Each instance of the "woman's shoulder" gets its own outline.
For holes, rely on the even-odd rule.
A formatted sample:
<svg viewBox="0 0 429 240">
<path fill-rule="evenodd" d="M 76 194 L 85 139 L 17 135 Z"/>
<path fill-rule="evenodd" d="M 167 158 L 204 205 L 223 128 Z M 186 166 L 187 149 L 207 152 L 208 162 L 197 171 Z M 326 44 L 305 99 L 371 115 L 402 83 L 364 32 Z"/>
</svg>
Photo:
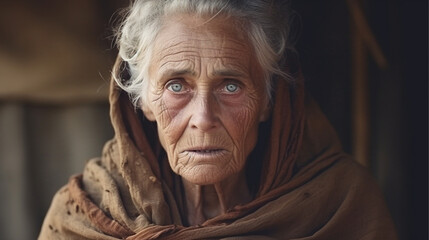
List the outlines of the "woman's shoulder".
<svg viewBox="0 0 429 240">
<path fill-rule="evenodd" d="M 121 233 L 132 234 L 130 230 L 123 227 L 118 223 L 107 215 L 99 206 L 101 199 L 98 199 L 102 193 L 101 189 L 106 185 L 101 183 L 102 178 L 107 172 L 103 166 L 100 158 L 90 159 L 85 167 L 84 173 L 70 177 L 68 184 L 61 188 L 54 196 L 50 207 L 44 220 L 39 237 L 39 239 L 117 239 L 102 233 L 108 233 L 112 232 L 111 236 L 115 236 L 117 232 Z M 102 224 L 97 223 L 104 223 L 112 229 L 104 229 Z M 99 184 L 92 184 L 98 182 Z"/>
<path fill-rule="evenodd" d="M 350 157 L 344 157 L 333 164 L 319 175 L 313 179 L 314 183 L 310 184 L 310 191 L 314 192 L 313 199 L 316 205 L 323 206 L 318 210 L 327 209 L 331 209 L 325 213 L 327 214 L 326 223 L 313 235 L 326 239 L 334 239 L 339 236 L 350 236 L 343 239 L 396 239 L 396 232 L 388 210 L 382 193 L 375 179 L 367 168 L 362 166 Z"/>
<path fill-rule="evenodd" d="M 91 239 L 89 238 L 83 238 L 81 233 L 84 231 L 86 236 L 98 237 L 102 236 L 94 227 L 80 204 L 76 202 L 71 193 L 70 184 L 68 184 L 60 189 L 54 196 L 51 204 L 43 223 L 38 239 Z M 74 176 L 70 179 L 80 179 L 80 176 Z"/>
</svg>

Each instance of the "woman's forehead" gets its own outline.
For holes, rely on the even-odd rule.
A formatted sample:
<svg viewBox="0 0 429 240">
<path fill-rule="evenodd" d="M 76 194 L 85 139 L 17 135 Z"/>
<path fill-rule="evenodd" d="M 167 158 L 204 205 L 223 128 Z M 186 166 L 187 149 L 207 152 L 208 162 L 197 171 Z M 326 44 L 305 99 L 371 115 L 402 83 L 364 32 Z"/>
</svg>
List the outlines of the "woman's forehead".
<svg viewBox="0 0 429 240">
<path fill-rule="evenodd" d="M 242 71 L 249 71 L 252 63 L 252 50 L 248 41 L 244 37 L 244 33 L 240 32 L 233 24 L 227 24 L 223 19 L 214 19 L 208 22 L 204 19 L 200 18 L 194 19 L 180 18 L 175 21 L 173 20 L 167 21 L 159 34 L 154 45 L 152 57 L 152 65 L 158 69 L 171 66 L 184 65 L 183 63 L 187 63 L 190 65 L 199 65 L 203 61 L 216 61 L 218 66 L 233 68 Z"/>
<path fill-rule="evenodd" d="M 249 41 L 246 36 L 246 34 L 228 19 L 224 19 L 220 17 L 209 19 L 191 15 L 179 15 L 165 21 L 155 41 L 155 47 L 158 50 L 167 50 L 177 47 L 186 49 L 200 47 L 201 51 L 222 50 L 231 54 L 236 54 L 239 52 L 249 52 L 250 48 Z"/>
</svg>

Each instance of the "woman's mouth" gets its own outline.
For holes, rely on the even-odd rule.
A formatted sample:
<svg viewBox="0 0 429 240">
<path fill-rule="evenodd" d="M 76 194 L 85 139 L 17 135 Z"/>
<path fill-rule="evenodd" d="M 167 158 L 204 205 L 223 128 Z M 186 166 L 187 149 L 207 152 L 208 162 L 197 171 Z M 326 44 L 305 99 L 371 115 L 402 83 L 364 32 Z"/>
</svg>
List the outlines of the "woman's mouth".
<svg viewBox="0 0 429 240">
<path fill-rule="evenodd" d="M 204 149 L 202 150 L 188 150 L 188 152 L 190 152 L 200 154 L 211 154 L 218 153 L 225 150 L 221 149 Z"/>
<path fill-rule="evenodd" d="M 214 157 L 217 158 L 221 157 L 227 154 L 228 152 L 227 150 L 220 148 L 212 147 L 214 148 L 209 148 L 205 147 L 207 148 L 197 148 L 189 149 L 184 151 L 187 155 L 191 156 L 194 158 L 210 159 Z"/>
</svg>

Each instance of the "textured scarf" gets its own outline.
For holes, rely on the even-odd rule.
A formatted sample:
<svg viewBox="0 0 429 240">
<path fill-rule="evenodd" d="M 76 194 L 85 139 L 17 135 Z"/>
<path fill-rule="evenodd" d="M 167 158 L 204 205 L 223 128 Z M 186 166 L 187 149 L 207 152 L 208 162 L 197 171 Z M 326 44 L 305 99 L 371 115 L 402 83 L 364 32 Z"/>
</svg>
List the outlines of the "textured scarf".
<svg viewBox="0 0 429 240">
<path fill-rule="evenodd" d="M 106 144 L 100 158 L 90 160 L 81 175 L 71 177 L 69 183 L 56 194 L 43 224 L 39 239 L 397 239 L 394 227 L 380 191 L 369 173 L 342 151 L 335 132 L 319 108 L 309 97 L 305 97 L 302 77 L 296 67 L 288 66 L 292 80 L 276 80 L 271 118 L 266 122 L 260 124 L 259 140 L 246 165 L 246 174 L 249 185 L 254 194 L 254 200 L 244 205 L 235 206 L 226 213 L 210 219 L 198 226 L 183 226 L 183 202 L 180 178 L 171 171 L 157 136 L 156 124 L 146 121 L 141 112 L 133 107 L 127 95 L 112 80 L 110 98 L 112 123 L 116 136 Z M 116 66 L 122 66 L 119 59 Z"/>
</svg>

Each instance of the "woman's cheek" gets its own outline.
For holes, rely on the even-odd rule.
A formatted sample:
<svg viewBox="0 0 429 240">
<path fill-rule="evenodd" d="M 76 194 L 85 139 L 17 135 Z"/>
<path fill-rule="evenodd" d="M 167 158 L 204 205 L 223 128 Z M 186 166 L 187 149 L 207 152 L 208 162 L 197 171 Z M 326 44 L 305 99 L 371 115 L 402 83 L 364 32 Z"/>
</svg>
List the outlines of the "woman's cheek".
<svg viewBox="0 0 429 240">
<path fill-rule="evenodd" d="M 186 118 L 186 107 L 188 102 L 189 96 L 184 96 L 182 95 L 179 97 L 167 91 L 166 90 L 160 99 L 161 104 L 158 112 L 159 114 L 157 119 L 158 127 L 158 133 L 161 140 L 162 138 L 162 144 L 164 148 L 171 157 L 173 157 L 177 142 L 178 142 L 182 134 L 184 129 L 187 125 Z"/>
<path fill-rule="evenodd" d="M 166 90 L 166 92 L 165 90 L 160 98 L 161 103 L 160 106 L 158 110 L 159 116 L 159 120 L 161 121 L 163 129 L 164 128 L 166 128 L 172 123 L 173 119 L 177 117 L 186 106 L 188 101 L 189 97 L 184 95 L 178 96 L 175 95 Z"/>
<path fill-rule="evenodd" d="M 235 142 L 238 151 L 237 156 L 241 156 L 238 158 L 247 158 L 249 153 L 250 153 L 249 149 L 253 149 L 253 148 L 256 143 L 257 132 L 259 124 L 259 117 L 257 105 L 253 103 L 246 102 L 241 104 L 242 106 L 238 108 L 230 109 L 232 111 L 227 115 L 231 116 L 230 121 L 234 123 L 231 126 L 230 135 L 234 138 L 233 141 Z"/>
<path fill-rule="evenodd" d="M 231 106 L 226 110 L 228 111 L 227 116 L 231 116 L 231 120 L 234 122 L 235 128 L 240 130 L 240 132 L 241 136 L 245 137 L 246 133 L 246 131 L 248 131 L 253 127 L 254 123 L 258 118 L 257 114 L 258 112 L 257 104 L 256 104 L 251 101 L 243 101 L 233 106 Z"/>
</svg>

